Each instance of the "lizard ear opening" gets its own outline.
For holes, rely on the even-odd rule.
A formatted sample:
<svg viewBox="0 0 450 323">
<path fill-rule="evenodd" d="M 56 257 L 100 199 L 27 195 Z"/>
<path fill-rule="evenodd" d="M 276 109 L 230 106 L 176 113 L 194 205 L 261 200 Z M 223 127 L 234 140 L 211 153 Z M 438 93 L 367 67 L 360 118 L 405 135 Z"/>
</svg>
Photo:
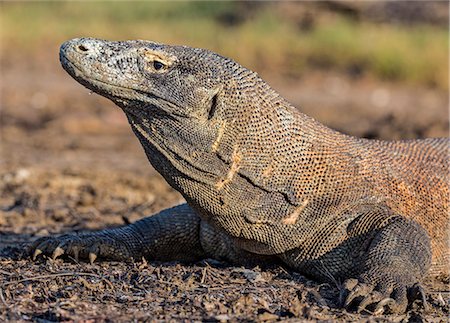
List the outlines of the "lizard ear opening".
<svg viewBox="0 0 450 323">
<path fill-rule="evenodd" d="M 222 92 L 222 87 L 219 87 L 212 92 L 214 93 L 210 101 L 209 112 L 208 110 L 208 115 L 207 119 L 210 120 L 214 117 L 215 114 L 220 103 L 220 99 L 219 96 Z"/>
</svg>

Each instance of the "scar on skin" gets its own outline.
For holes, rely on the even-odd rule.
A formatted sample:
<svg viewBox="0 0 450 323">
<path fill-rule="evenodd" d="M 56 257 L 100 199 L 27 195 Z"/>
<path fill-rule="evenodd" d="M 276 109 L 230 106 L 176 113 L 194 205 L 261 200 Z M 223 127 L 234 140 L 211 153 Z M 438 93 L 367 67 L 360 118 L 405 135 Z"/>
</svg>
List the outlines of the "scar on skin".
<svg viewBox="0 0 450 323">
<path fill-rule="evenodd" d="M 224 134 L 226 127 L 226 121 L 223 121 L 220 125 L 219 129 L 218 130 L 217 136 L 214 142 L 211 147 L 212 148 L 212 152 L 216 152 L 218 148 Z"/>
<path fill-rule="evenodd" d="M 218 181 L 215 186 L 218 190 L 221 190 L 224 186 L 232 181 L 235 175 L 238 171 L 240 167 L 240 163 L 242 159 L 242 157 L 239 153 L 235 151 L 232 156 L 232 163 L 230 169 L 227 174 L 225 178 Z"/>
<path fill-rule="evenodd" d="M 191 83 L 195 82 L 196 80 L 194 76 L 195 75 L 190 74 L 188 76 L 187 74 L 186 81 L 187 81 Z"/>
<path fill-rule="evenodd" d="M 267 168 L 265 168 L 262 174 L 265 177 L 270 177 L 271 173 L 272 175 L 273 170 L 273 166 L 272 161 Z"/>
<path fill-rule="evenodd" d="M 295 208 L 293 212 L 287 217 L 282 220 L 282 223 L 287 225 L 291 225 L 296 223 L 300 214 L 305 208 L 309 202 L 309 201 L 310 200 L 306 199 L 296 208 Z"/>
</svg>

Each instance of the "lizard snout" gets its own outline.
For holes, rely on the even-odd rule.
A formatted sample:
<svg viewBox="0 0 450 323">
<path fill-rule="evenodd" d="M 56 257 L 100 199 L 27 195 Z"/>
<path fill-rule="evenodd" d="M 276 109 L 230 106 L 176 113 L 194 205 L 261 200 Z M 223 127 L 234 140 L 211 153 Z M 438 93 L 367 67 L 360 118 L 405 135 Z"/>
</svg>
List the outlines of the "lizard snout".
<svg viewBox="0 0 450 323">
<path fill-rule="evenodd" d="M 98 40 L 90 38 L 77 38 L 75 39 L 69 40 L 63 43 L 60 48 L 60 56 L 65 55 L 63 56 L 68 56 L 69 53 L 86 54 L 92 54 L 99 51 L 99 47 Z"/>
</svg>

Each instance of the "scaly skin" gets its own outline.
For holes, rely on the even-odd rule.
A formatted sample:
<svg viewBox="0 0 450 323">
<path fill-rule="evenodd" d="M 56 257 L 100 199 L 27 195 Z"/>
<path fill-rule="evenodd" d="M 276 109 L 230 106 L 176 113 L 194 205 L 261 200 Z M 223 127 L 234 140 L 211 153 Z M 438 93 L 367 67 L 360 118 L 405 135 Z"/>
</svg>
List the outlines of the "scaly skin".
<svg viewBox="0 0 450 323">
<path fill-rule="evenodd" d="M 56 257 L 66 254 L 94 261 L 97 257 L 125 260 L 141 258 L 190 261 L 210 257 L 240 264 L 254 264 L 281 261 L 298 271 L 321 281 L 343 281 L 342 305 L 357 307 L 358 312 L 370 307 L 375 313 L 405 311 L 408 303 L 407 291 L 414 288 L 424 299 L 420 281 L 427 273 L 442 274 L 449 258 L 447 229 L 449 200 L 448 173 L 448 139 L 431 139 L 389 142 L 355 138 L 333 131 L 295 109 L 253 72 L 228 59 L 206 50 L 141 41 L 112 42 L 94 39 L 74 39 L 63 44 L 60 51 L 61 66 L 76 80 L 93 91 L 110 99 L 123 109 L 151 164 L 188 202 L 125 227 L 87 234 L 40 238 L 32 246 L 34 258 L 42 253 Z"/>
</svg>

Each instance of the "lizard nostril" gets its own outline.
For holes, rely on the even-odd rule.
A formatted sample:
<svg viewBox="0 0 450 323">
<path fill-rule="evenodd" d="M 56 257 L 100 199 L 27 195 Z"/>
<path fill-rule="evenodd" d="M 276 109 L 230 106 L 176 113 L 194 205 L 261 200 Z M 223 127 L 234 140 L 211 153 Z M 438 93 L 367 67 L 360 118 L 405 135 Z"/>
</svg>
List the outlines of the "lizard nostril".
<svg viewBox="0 0 450 323">
<path fill-rule="evenodd" d="M 83 45 L 79 45 L 78 48 L 79 50 L 83 52 L 87 52 L 88 50 L 88 48 Z"/>
</svg>

